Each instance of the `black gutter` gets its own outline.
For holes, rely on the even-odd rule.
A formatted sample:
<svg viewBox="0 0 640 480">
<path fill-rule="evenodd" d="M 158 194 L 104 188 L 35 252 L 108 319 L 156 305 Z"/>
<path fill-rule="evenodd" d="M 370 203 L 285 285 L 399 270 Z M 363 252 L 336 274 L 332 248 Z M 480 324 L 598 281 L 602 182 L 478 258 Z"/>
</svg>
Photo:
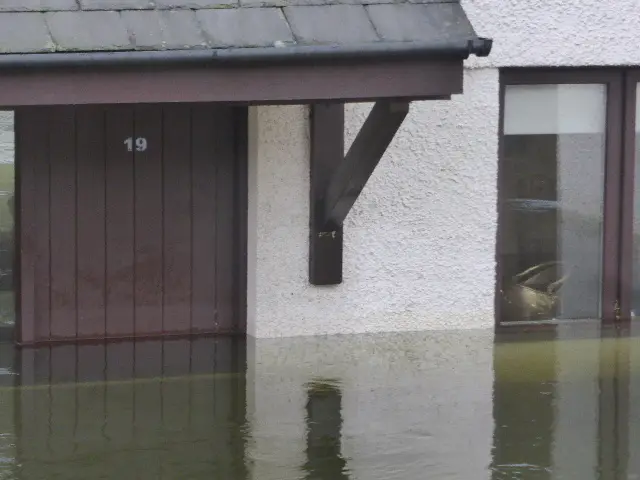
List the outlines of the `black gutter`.
<svg viewBox="0 0 640 480">
<path fill-rule="evenodd" d="M 490 53 L 492 46 L 492 39 L 476 38 L 471 40 L 453 43 L 385 42 L 348 46 L 315 45 L 311 46 L 294 46 L 290 45 L 254 48 L 205 49 L 149 51 L 119 51 L 7 54 L 0 55 L 0 69 L 97 66 L 128 66 L 177 65 L 241 65 L 261 63 L 274 63 L 281 64 L 344 60 L 374 60 L 455 58 L 466 59 L 472 54 L 483 58 Z"/>
</svg>

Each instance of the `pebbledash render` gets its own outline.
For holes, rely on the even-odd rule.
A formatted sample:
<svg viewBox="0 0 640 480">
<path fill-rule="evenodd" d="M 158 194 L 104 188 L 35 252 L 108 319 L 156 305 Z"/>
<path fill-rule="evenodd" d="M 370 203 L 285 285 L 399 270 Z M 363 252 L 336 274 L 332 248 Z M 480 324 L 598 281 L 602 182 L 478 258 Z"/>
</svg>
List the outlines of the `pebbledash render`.
<svg viewBox="0 0 640 480">
<path fill-rule="evenodd" d="M 463 6 L 476 30 L 495 41 L 490 56 L 465 60 L 464 93 L 447 101 L 413 102 L 408 115 L 344 224 L 344 278 L 341 286 L 313 287 L 307 281 L 308 166 L 309 132 L 305 106 L 263 106 L 250 109 L 250 247 L 249 332 L 258 337 L 292 335 L 444 329 L 492 329 L 496 323 L 497 258 L 499 139 L 501 70 L 510 68 L 579 67 L 616 67 L 640 65 L 640 8 L 635 0 L 597 1 L 545 1 L 463 0 Z M 346 106 L 346 137 L 352 140 L 371 105 L 361 104 Z M 601 178 L 584 164 L 576 164 L 568 174 L 591 189 L 583 175 L 595 176 L 596 191 L 602 191 Z M 587 285 L 577 296 L 587 302 L 599 293 Z M 599 262 L 603 254 L 595 249 L 586 262 Z"/>
</svg>

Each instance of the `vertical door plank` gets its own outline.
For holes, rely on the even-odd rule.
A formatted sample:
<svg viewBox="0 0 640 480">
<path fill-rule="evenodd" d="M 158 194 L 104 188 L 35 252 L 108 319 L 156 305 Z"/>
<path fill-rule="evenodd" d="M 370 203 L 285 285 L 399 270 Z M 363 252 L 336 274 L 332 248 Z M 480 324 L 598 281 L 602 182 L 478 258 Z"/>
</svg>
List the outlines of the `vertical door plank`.
<svg viewBox="0 0 640 480">
<path fill-rule="evenodd" d="M 163 150 L 164 256 L 164 332 L 188 331 L 191 325 L 191 168 L 191 112 L 189 106 L 171 106 L 164 109 L 163 138 Z"/>
<path fill-rule="evenodd" d="M 107 337 L 125 337 L 134 335 L 134 180 L 134 159 L 133 152 L 129 152 L 125 143 L 126 138 L 133 137 L 133 109 L 128 107 L 109 107 L 106 112 L 105 138 L 106 162 L 106 333 Z"/>
<path fill-rule="evenodd" d="M 135 106 L 135 138 L 133 147 L 135 159 L 135 324 L 136 335 L 144 335 L 162 332 L 163 259 L 162 184 L 162 110 L 160 106 L 150 105 Z"/>
<path fill-rule="evenodd" d="M 235 163 L 235 145 L 233 109 L 228 107 L 217 107 L 214 112 L 215 129 L 212 134 L 215 142 L 213 152 L 217 170 L 215 181 L 216 200 L 215 205 L 216 229 L 216 246 L 215 250 L 216 266 L 216 296 L 217 328 L 221 331 L 232 331 L 237 323 L 236 314 L 236 290 L 238 270 L 238 264 L 235 252 L 235 245 L 238 240 L 235 228 L 235 177 L 234 173 Z"/>
<path fill-rule="evenodd" d="M 236 268 L 238 277 L 236 287 L 236 315 L 237 321 L 235 327 L 239 333 L 246 333 L 247 329 L 247 263 L 248 247 L 247 243 L 248 213 L 248 107 L 236 107 L 234 114 L 235 160 L 236 167 L 234 183 L 236 204 L 236 248 L 235 253 L 238 263 Z"/>
<path fill-rule="evenodd" d="M 193 233 L 192 244 L 193 265 L 192 270 L 192 331 L 214 331 L 216 327 L 215 297 L 216 267 L 215 249 L 216 231 L 215 205 L 216 199 L 216 167 L 213 154 L 217 145 L 215 131 L 214 116 L 210 106 L 200 105 L 193 108 L 192 117 L 192 229 Z"/>
<path fill-rule="evenodd" d="M 38 288 L 40 284 L 38 275 L 43 273 L 37 269 L 38 260 L 49 260 L 39 257 L 42 232 L 38 232 L 38 221 L 44 212 L 48 215 L 48 134 L 47 109 L 24 109 L 16 111 L 15 117 L 16 146 L 16 221 L 17 243 L 15 251 L 19 253 L 19 277 L 16 303 L 19 323 L 18 334 L 19 342 L 30 343 L 40 337 L 48 338 L 48 319 L 49 303 L 47 298 L 44 319 L 39 316 L 38 299 Z M 47 189 L 45 203 L 38 203 L 38 178 L 45 178 Z M 41 331 L 39 320 L 46 320 L 46 332 Z M 48 248 L 48 217 L 45 240 Z M 48 265 L 46 271 L 46 281 L 48 286 Z"/>
<path fill-rule="evenodd" d="M 77 210 L 78 312 L 78 337 L 99 338 L 105 336 L 105 176 L 104 109 L 100 107 L 83 107 L 77 110 Z"/>
<path fill-rule="evenodd" d="M 76 281 L 76 164 L 75 109 L 71 107 L 56 107 L 53 111 L 54 118 L 50 125 L 50 224 L 55 228 L 50 228 L 50 247 L 52 252 L 50 265 L 51 273 L 51 338 L 74 338 L 77 330 L 76 301 L 77 286 Z"/>
<path fill-rule="evenodd" d="M 49 133 L 50 123 L 56 121 L 50 109 L 43 117 L 46 123 L 45 130 L 46 139 L 43 140 L 43 151 L 34 158 L 35 172 L 35 201 L 36 211 L 35 215 L 36 247 L 35 280 L 35 290 L 36 338 L 45 340 L 51 338 L 51 281 L 50 274 L 51 270 L 50 231 L 50 164 L 51 158 L 50 149 L 50 137 Z"/>
</svg>

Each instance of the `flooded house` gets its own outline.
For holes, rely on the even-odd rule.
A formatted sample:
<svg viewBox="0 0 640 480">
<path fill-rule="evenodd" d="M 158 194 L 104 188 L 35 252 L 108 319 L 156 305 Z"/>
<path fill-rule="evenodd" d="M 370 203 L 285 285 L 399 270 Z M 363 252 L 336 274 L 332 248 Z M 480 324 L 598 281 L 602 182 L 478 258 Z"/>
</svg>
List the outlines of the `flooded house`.
<svg viewBox="0 0 640 480">
<path fill-rule="evenodd" d="M 424 310 L 430 298 L 418 294 L 428 276 L 428 262 L 420 267 L 413 255 L 432 261 L 421 232 L 425 220 L 406 229 L 422 208 L 410 199 L 426 194 L 423 183 L 432 177 L 411 159 L 398 168 L 419 183 L 398 184 L 394 158 L 382 159 L 416 100 L 445 111 L 463 91 L 465 58 L 489 55 L 492 41 L 476 34 L 462 6 L 456 2 L 416 4 L 275 4 L 255 2 L 224 4 L 218 1 L 63 0 L 52 2 L 5 2 L 0 9 L 0 105 L 8 111 L 3 117 L 3 163 L 16 166 L 4 174 L 15 190 L 15 209 L 3 196 L 6 239 L 5 266 L 12 279 L 5 288 L 8 310 L 4 322 L 15 324 L 14 341 L 24 345 L 44 342 L 233 333 L 267 336 L 434 327 L 435 312 Z M 401 207 L 406 215 L 382 227 L 390 212 Z M 395 221 L 405 225 L 394 233 Z"/>
<path fill-rule="evenodd" d="M 615 15 L 599 15 L 600 7 L 564 6 L 551 2 L 520 4 L 499 1 L 351 2 L 255 2 L 116 0 L 5 1 L 0 8 L 0 104 L 3 108 L 0 139 L 1 317 L 17 343 L 227 333 L 266 337 L 343 333 L 488 328 L 503 324 L 589 319 L 628 320 L 638 311 L 635 175 L 637 88 L 634 1 L 618 1 Z"/>
<path fill-rule="evenodd" d="M 628 480 L 640 477 L 640 322 L 634 321 L 640 306 L 637 180 L 640 13 L 636 0 L 595 1 L 415 0 L 3 0 L 0 5 L 0 480 L 116 478 L 163 479 L 297 480 L 450 478 L 495 480 L 564 478 Z"/>
</svg>

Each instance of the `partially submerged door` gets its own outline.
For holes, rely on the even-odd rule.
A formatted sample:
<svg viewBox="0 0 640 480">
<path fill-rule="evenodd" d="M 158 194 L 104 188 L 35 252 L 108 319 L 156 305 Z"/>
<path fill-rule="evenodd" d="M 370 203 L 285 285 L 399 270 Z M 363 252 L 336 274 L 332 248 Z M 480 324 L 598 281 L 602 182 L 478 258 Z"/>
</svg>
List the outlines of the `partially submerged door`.
<svg viewBox="0 0 640 480">
<path fill-rule="evenodd" d="M 243 245 L 241 231 L 243 166 L 239 147 L 247 138 L 240 120 L 243 112 L 229 107 L 203 105 L 151 105 L 30 108 L 16 111 L 16 129 L 19 251 L 18 338 L 23 343 L 63 339 L 117 338 L 169 334 L 234 332 L 243 329 L 242 306 Z"/>
</svg>

